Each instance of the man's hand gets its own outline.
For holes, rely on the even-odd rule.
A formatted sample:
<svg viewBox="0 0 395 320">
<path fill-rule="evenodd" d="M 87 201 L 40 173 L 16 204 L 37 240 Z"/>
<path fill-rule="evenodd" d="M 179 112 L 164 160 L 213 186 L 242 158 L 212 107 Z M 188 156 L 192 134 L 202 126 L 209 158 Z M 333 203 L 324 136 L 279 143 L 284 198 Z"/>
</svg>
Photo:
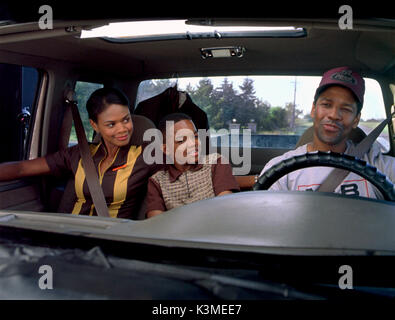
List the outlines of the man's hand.
<svg viewBox="0 0 395 320">
<path fill-rule="evenodd" d="M 235 178 L 240 187 L 241 190 L 251 190 L 256 181 L 257 177 L 256 175 L 249 175 L 247 176 L 235 176 Z"/>
</svg>

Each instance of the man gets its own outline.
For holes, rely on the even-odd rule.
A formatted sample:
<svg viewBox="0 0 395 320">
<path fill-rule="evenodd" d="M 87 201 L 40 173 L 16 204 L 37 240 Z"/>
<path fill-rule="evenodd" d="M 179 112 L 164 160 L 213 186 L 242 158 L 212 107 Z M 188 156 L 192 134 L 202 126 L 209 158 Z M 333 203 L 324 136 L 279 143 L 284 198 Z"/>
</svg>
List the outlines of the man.
<svg viewBox="0 0 395 320">
<path fill-rule="evenodd" d="M 356 72 L 347 67 L 338 67 L 325 72 L 316 91 L 311 111 L 314 130 L 313 141 L 294 150 L 286 153 L 269 161 L 262 171 L 261 174 L 276 164 L 286 159 L 309 152 L 322 151 L 329 151 L 348 154 L 357 146 L 349 138 L 352 129 L 357 127 L 360 119 L 365 89 L 364 79 Z M 314 167 L 294 171 L 278 180 L 271 186 L 270 190 L 283 190 L 312 191 L 317 189 L 333 169 L 328 167 Z M 347 195 L 354 195 L 375 198 L 380 197 L 375 188 L 364 179 L 351 172 L 334 191 Z M 374 166 L 383 173 L 393 182 L 395 181 L 395 158 L 381 154 L 379 145 L 375 142 L 362 159 Z"/>
<path fill-rule="evenodd" d="M 200 144 L 196 128 L 192 120 L 188 115 L 180 113 L 173 113 L 163 118 L 160 122 L 158 128 L 162 132 L 163 140 L 162 150 L 166 155 L 168 160 L 164 169 L 159 171 L 150 178 L 148 183 L 147 200 L 147 217 L 149 218 L 171 209 L 200 200 L 232 193 L 234 191 L 239 191 L 239 187 L 235 179 L 232 174 L 232 169 L 229 163 L 222 163 L 220 154 L 211 154 L 206 156 L 199 162 L 200 158 L 199 149 Z"/>
</svg>

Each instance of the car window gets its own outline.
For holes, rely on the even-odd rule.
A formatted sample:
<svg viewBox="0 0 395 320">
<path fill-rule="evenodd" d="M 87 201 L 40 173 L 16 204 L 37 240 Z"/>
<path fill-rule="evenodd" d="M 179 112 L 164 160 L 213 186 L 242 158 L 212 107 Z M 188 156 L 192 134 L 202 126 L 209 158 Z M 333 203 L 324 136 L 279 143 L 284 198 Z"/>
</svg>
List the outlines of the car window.
<svg viewBox="0 0 395 320">
<path fill-rule="evenodd" d="M 141 82 L 137 95 L 136 106 L 139 102 L 161 93 L 170 86 L 176 85 L 179 90 L 187 92 L 195 103 L 207 113 L 210 127 L 216 131 L 223 129 L 238 129 L 242 132 L 246 129 L 251 130 L 251 145 L 255 148 L 280 148 L 293 149 L 302 133 L 312 125 L 310 114 L 315 90 L 318 86 L 321 77 L 304 76 L 230 76 L 228 77 L 187 78 L 172 79 L 148 80 Z M 366 87 L 365 102 L 361 117 L 360 127 L 368 134 L 385 116 L 384 104 L 380 87 L 377 81 L 370 79 L 366 79 Z M 386 128 L 379 139 L 384 151 L 389 151 L 388 129 Z M 211 136 L 212 142 L 216 142 L 215 136 Z"/>
<path fill-rule="evenodd" d="M 379 84 L 376 80 L 372 79 L 365 79 L 366 89 L 364 100 L 364 104 L 363 108 L 361 112 L 361 118 L 359 126 L 366 134 L 369 134 L 380 122 L 386 118 L 384 102 L 382 93 L 381 88 Z M 386 152 L 390 151 L 390 143 L 388 127 L 387 125 L 376 140 L 380 144 L 382 152 Z"/>
<path fill-rule="evenodd" d="M 76 98 L 78 102 L 78 107 L 83 125 L 84 127 L 86 136 L 88 141 L 91 142 L 93 137 L 93 129 L 90 124 L 88 114 L 86 108 L 86 103 L 90 95 L 96 90 L 103 87 L 103 84 L 87 82 L 77 81 L 75 88 Z M 74 126 L 74 123 L 73 123 L 69 139 L 69 147 L 78 143 L 77 138 Z"/>
<path fill-rule="evenodd" d="M 39 73 L 37 69 L 19 65 L 5 64 L 0 64 L 0 80 L 2 89 L 0 95 L 0 117 L 1 121 L 0 130 L 0 144 L 5 152 L 0 152 L 0 162 L 21 160 L 26 157 L 30 130 L 31 119 L 34 113 L 35 99 L 39 78 Z"/>
</svg>

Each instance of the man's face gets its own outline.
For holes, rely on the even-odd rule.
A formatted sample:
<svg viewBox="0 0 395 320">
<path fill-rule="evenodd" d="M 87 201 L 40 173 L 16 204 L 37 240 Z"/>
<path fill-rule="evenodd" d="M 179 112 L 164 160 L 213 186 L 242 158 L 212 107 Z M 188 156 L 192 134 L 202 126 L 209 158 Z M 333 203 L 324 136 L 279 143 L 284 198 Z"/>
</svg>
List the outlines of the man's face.
<svg viewBox="0 0 395 320">
<path fill-rule="evenodd" d="M 192 121 L 188 120 L 182 120 L 177 122 L 173 125 L 169 127 L 170 130 L 173 129 L 174 135 L 174 145 L 168 144 L 164 145 L 165 151 L 167 155 L 174 159 L 174 162 L 180 165 L 189 164 L 193 164 L 198 163 L 199 157 L 199 149 L 200 143 L 197 131 Z"/>
<path fill-rule="evenodd" d="M 310 114 L 314 121 L 314 143 L 329 146 L 345 146 L 345 143 L 352 129 L 357 127 L 359 122 L 360 116 L 357 109 L 357 104 L 353 95 L 349 89 L 339 86 L 331 86 L 322 92 L 317 100 L 315 106 L 314 103 Z"/>
</svg>

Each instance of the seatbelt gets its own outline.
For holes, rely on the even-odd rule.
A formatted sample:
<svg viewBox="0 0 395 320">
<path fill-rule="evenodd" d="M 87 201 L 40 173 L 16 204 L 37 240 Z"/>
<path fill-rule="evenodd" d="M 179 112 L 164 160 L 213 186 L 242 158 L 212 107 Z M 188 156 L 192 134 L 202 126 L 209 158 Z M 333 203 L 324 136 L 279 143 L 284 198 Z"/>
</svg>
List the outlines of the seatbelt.
<svg viewBox="0 0 395 320">
<path fill-rule="evenodd" d="M 71 90 L 67 95 L 65 102 L 71 109 L 76 132 L 77 136 L 78 144 L 82 162 L 86 177 L 87 182 L 97 214 L 102 217 L 109 217 L 108 209 L 103 192 L 102 188 L 99 182 L 98 175 L 90 151 L 88 143 L 77 106 L 77 103 L 74 98 L 74 94 Z"/>
<path fill-rule="evenodd" d="M 374 142 L 388 123 L 390 123 L 395 114 L 394 111 L 388 118 L 384 120 L 373 130 L 358 144 L 354 150 L 348 154 L 357 158 L 362 158 L 364 154 L 368 151 Z M 346 170 L 335 168 L 331 172 L 328 176 L 318 188 L 316 191 L 325 192 L 334 192 L 336 188 L 337 188 L 350 172 Z"/>
<path fill-rule="evenodd" d="M 72 116 L 72 109 L 69 105 L 65 103 L 64 108 L 62 124 L 60 130 L 59 137 L 59 141 L 58 145 L 60 150 L 63 150 L 69 147 L 69 140 L 71 132 L 73 119 Z M 74 91 L 68 86 L 64 91 L 64 99 L 66 99 L 68 95 L 70 91 L 70 97 L 72 97 Z"/>
</svg>

